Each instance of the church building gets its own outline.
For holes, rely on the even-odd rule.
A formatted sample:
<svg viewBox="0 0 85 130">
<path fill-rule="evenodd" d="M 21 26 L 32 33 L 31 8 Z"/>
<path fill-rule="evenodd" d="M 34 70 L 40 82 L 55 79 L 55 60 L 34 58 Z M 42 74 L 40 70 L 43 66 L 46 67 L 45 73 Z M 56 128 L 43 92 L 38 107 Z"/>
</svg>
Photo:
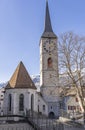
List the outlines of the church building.
<svg viewBox="0 0 85 130">
<path fill-rule="evenodd" d="M 59 93 L 59 86 L 58 81 L 59 77 L 58 68 L 58 52 L 57 41 L 57 37 L 52 28 L 49 10 L 48 3 L 48 1 L 46 1 L 46 9 L 45 20 L 45 24 L 44 31 L 40 39 L 40 89 L 41 87 L 40 92 L 37 92 L 36 86 L 35 85 L 32 80 L 23 63 L 21 62 L 20 62 L 11 78 L 6 86 L 5 90 L 4 101 L 3 112 L 5 115 L 10 114 L 14 115 L 21 114 L 26 114 L 27 111 L 34 111 L 50 117 L 55 117 L 59 116 L 59 100 L 60 102 Z"/>
</svg>

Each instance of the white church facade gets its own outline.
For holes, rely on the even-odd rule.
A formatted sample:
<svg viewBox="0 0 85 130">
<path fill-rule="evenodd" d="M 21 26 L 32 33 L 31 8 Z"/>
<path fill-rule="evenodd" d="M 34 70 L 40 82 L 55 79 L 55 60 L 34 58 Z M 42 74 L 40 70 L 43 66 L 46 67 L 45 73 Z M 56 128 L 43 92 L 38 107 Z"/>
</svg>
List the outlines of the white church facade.
<svg viewBox="0 0 85 130">
<path fill-rule="evenodd" d="M 3 114 L 5 115 L 10 114 L 15 115 L 22 114 L 26 114 L 26 112 L 30 110 L 33 111 L 40 113 L 47 116 L 55 116 L 55 117 L 59 116 L 60 111 L 59 106 L 60 97 L 59 94 L 59 86 L 58 81 L 59 77 L 58 70 L 58 54 L 57 41 L 57 37 L 53 31 L 50 18 L 48 3 L 48 0 L 46 3 L 46 7 L 45 26 L 44 31 L 43 33 L 40 40 L 40 87 L 41 85 L 40 93 L 38 92 L 37 91 L 36 87 L 33 82 L 28 73 L 23 63 L 21 62 L 20 62 L 11 78 L 6 86 L 5 91 L 3 107 Z"/>
</svg>

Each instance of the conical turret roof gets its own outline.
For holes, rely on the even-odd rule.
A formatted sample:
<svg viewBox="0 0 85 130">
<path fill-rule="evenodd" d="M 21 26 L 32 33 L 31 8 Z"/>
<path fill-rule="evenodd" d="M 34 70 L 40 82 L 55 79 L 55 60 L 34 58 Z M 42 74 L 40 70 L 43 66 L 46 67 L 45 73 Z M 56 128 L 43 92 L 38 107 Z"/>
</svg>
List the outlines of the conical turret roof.
<svg viewBox="0 0 85 130">
<path fill-rule="evenodd" d="M 25 88 L 36 89 L 35 85 L 34 84 L 27 71 L 23 63 L 21 62 L 20 62 L 12 76 L 8 83 L 6 87 L 6 89 L 15 88 L 19 89 L 18 88 L 24 89 Z"/>
</svg>

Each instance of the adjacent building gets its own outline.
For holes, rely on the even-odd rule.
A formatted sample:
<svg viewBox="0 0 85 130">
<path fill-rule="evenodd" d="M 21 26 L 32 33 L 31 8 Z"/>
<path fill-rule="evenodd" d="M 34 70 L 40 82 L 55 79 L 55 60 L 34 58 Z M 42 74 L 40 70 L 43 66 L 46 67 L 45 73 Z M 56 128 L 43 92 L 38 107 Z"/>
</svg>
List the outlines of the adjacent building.
<svg viewBox="0 0 85 130">
<path fill-rule="evenodd" d="M 3 115 L 3 103 L 4 99 L 5 87 L 1 87 L 3 88 L 0 88 L 0 115 Z"/>
<path fill-rule="evenodd" d="M 77 92 L 76 88 L 73 87 L 69 88 L 70 87 L 66 88 L 65 89 L 61 94 L 62 95 L 63 109 L 63 113 L 62 114 L 66 112 L 69 116 L 69 118 L 73 118 L 78 119 L 82 117 L 84 115 L 82 115 L 84 112 L 84 110 L 82 106 L 81 101 Z"/>
</svg>

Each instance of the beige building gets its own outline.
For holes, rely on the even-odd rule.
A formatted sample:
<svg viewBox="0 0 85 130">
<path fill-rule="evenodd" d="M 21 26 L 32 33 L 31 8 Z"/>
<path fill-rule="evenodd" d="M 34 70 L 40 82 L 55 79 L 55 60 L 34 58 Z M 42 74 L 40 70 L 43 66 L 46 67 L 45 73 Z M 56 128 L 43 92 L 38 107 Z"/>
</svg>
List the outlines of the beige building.
<svg viewBox="0 0 85 130">
<path fill-rule="evenodd" d="M 81 101 L 77 93 L 77 92 L 76 88 L 72 87 L 71 88 L 67 88 L 62 92 L 63 98 L 63 104 L 64 104 L 63 108 L 64 106 L 63 110 L 69 114 L 70 118 L 72 118 L 79 119 L 83 117 L 83 115 L 84 111 L 82 106 Z"/>
</svg>

